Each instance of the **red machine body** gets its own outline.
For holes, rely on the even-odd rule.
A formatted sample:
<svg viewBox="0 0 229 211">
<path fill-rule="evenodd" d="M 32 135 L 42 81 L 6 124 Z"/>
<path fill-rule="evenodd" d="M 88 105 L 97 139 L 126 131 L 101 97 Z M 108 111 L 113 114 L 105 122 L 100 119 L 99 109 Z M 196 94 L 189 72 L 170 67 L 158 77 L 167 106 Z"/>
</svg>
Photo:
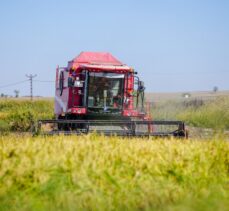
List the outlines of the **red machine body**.
<svg viewBox="0 0 229 211">
<path fill-rule="evenodd" d="M 56 119 L 42 120 L 38 121 L 38 131 L 46 130 L 50 128 L 53 131 L 45 131 L 49 134 L 59 134 L 63 132 L 65 134 L 82 134 L 94 131 L 107 135 L 136 136 L 166 136 L 187 137 L 184 123 L 181 121 L 153 121 L 150 116 L 146 115 L 144 107 L 144 92 L 145 88 L 143 82 L 139 80 L 134 69 L 124 64 L 108 53 L 92 52 L 82 52 L 79 56 L 68 62 L 67 67 L 61 68 L 57 67 L 56 74 L 55 109 L 55 113 Z M 41 127 L 47 124 L 52 124 L 51 127 Z M 150 109 L 148 105 L 148 114 Z M 165 127 L 168 127 L 165 131 Z"/>
<path fill-rule="evenodd" d="M 55 114 L 57 119 L 61 119 L 65 117 L 71 117 L 71 119 L 95 119 L 120 118 L 120 117 L 127 118 L 135 117 L 144 118 L 145 114 L 142 108 L 139 110 L 137 105 L 139 94 L 139 84 L 141 84 L 142 91 L 144 92 L 144 86 L 139 80 L 134 69 L 124 64 L 118 60 L 109 53 L 93 52 L 83 52 L 73 59 L 74 60 L 69 61 L 67 67 L 61 68 L 58 67 L 56 71 L 56 81 L 55 104 Z M 134 90 L 136 82 L 138 86 L 138 90 Z"/>
</svg>

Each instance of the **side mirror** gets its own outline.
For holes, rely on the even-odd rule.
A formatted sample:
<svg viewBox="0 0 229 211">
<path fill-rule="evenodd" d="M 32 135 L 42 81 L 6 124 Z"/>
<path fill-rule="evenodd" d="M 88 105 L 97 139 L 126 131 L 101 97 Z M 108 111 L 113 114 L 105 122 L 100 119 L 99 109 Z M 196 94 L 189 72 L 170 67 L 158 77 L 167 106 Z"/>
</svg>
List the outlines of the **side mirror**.
<svg viewBox="0 0 229 211">
<path fill-rule="evenodd" d="M 144 91 L 145 89 L 144 82 L 143 81 L 139 81 L 138 86 L 138 90 L 140 91 Z"/>
</svg>

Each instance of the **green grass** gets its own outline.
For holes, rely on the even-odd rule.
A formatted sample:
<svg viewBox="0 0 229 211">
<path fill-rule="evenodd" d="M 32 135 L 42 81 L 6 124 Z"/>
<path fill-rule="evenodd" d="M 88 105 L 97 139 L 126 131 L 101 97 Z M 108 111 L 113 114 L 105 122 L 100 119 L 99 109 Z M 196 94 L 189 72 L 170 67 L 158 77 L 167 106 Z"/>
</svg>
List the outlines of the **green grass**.
<svg viewBox="0 0 229 211">
<path fill-rule="evenodd" d="M 0 137 L 0 210 L 228 210 L 229 204 L 229 143 L 222 138 L 221 140 L 214 138 L 207 141 L 166 139 L 161 140 L 139 139 L 126 139 L 114 137 L 109 138 L 92 134 L 85 136 L 73 136 L 35 137 L 10 135 Z"/>
<path fill-rule="evenodd" d="M 188 109 L 184 112 L 182 112 L 177 116 L 178 118 L 187 122 L 194 126 L 207 128 L 220 129 L 229 129 L 229 98 L 219 98 L 214 101 L 209 102 L 202 106 L 198 108 L 193 107 L 193 108 Z"/>
<path fill-rule="evenodd" d="M 29 131 L 33 129 L 34 124 L 38 119 L 53 118 L 53 114 L 54 104 L 52 100 L 36 100 L 32 102 L 29 100 L 15 100 L 9 99 L 11 100 L 5 99 L 7 100 L 0 100 L 0 132 L 15 131 Z"/>
<path fill-rule="evenodd" d="M 184 121 L 188 124 L 193 126 L 207 128 L 212 128 L 218 130 L 225 129 L 229 129 L 229 97 L 219 97 L 214 100 L 210 101 L 192 100 L 181 101 L 177 101 L 173 100 L 174 101 L 161 102 L 157 103 L 153 106 L 151 111 L 152 113 L 153 119 L 170 120 L 180 120 Z"/>
<path fill-rule="evenodd" d="M 158 120 L 177 120 L 177 115 L 182 112 L 186 111 L 187 108 L 186 107 L 183 103 L 183 101 L 181 102 L 182 101 L 168 100 L 170 101 L 160 102 L 154 103 L 151 108 L 151 111 L 153 119 Z"/>
</svg>

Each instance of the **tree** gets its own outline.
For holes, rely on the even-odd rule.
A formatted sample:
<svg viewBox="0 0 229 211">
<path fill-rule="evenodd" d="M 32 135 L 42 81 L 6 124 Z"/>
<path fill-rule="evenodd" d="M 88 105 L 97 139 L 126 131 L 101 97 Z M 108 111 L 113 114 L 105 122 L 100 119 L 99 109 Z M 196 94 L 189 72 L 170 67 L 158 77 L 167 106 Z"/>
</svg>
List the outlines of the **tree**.
<svg viewBox="0 0 229 211">
<path fill-rule="evenodd" d="M 215 86 L 214 85 L 213 90 L 214 93 L 218 92 L 218 88 L 219 87 Z"/>
<path fill-rule="evenodd" d="M 19 96 L 19 90 L 14 90 L 15 96 L 15 98 L 18 98 Z"/>
</svg>

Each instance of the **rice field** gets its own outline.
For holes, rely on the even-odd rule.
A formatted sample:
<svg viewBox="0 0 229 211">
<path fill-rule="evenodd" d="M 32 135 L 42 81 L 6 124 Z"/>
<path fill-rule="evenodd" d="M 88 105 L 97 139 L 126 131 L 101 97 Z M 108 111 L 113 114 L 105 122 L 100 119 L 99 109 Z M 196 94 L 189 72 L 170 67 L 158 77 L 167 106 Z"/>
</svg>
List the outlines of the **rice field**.
<svg viewBox="0 0 229 211">
<path fill-rule="evenodd" d="M 229 142 L 222 137 L 217 137 L 202 141 L 198 140 L 154 139 L 131 139 L 100 136 L 93 134 L 82 136 L 58 136 L 46 137 L 42 136 L 34 137 L 27 135 L 19 135 L 12 134 L 0 137 L 0 210 L 228 210 L 229 206 Z"/>
<path fill-rule="evenodd" d="M 54 111 L 54 100 L 50 99 L 40 100 L 39 99 L 32 102 L 30 100 L 26 99 L 22 99 L 18 98 L 20 99 L 0 99 L 0 134 L 2 133 L 13 132 L 24 132 L 29 131 L 31 132 L 34 128 L 34 126 L 38 119 L 49 119 L 54 118 L 53 109 Z"/>
<path fill-rule="evenodd" d="M 228 98 L 218 98 L 217 100 L 198 105 L 191 103 L 186 104 L 177 101 L 160 103 L 151 109 L 154 119 L 181 119 L 193 126 L 210 128 L 211 133 L 203 138 L 198 136 L 199 132 L 188 140 L 180 139 L 130 138 L 108 137 L 92 134 L 81 136 L 40 136 L 32 137 L 33 124 L 39 119 L 48 119 L 53 118 L 53 100 L 39 100 L 32 102 L 25 100 L 0 100 L 0 210 L 111 210 L 221 210 L 229 210 L 229 144 L 228 137 L 218 133 L 216 129 L 228 130 L 229 115 L 227 110 L 229 103 Z"/>
<path fill-rule="evenodd" d="M 151 110 L 152 115 L 154 119 L 173 120 L 182 120 L 188 125 L 196 127 L 205 128 L 210 128 L 216 130 L 229 130 L 229 96 L 223 97 L 218 97 L 213 100 L 190 99 L 184 100 L 174 100 L 176 99 L 165 101 L 157 102 L 153 103 Z"/>
<path fill-rule="evenodd" d="M 215 130 L 229 130 L 229 99 L 228 95 L 223 97 L 218 97 L 213 100 L 208 101 L 196 100 L 194 99 L 183 101 L 176 99 L 171 100 L 152 103 L 151 114 L 154 120 L 182 120 L 187 124 L 191 126 L 205 128 L 211 128 Z M 37 100 L 33 102 L 23 99 L 19 100 L 11 99 L 0 99 L 0 133 L 15 132 L 15 131 L 20 132 L 32 131 L 34 125 L 38 119 L 49 119 L 54 118 L 53 109 L 54 111 L 54 100 L 52 99 Z"/>
</svg>

